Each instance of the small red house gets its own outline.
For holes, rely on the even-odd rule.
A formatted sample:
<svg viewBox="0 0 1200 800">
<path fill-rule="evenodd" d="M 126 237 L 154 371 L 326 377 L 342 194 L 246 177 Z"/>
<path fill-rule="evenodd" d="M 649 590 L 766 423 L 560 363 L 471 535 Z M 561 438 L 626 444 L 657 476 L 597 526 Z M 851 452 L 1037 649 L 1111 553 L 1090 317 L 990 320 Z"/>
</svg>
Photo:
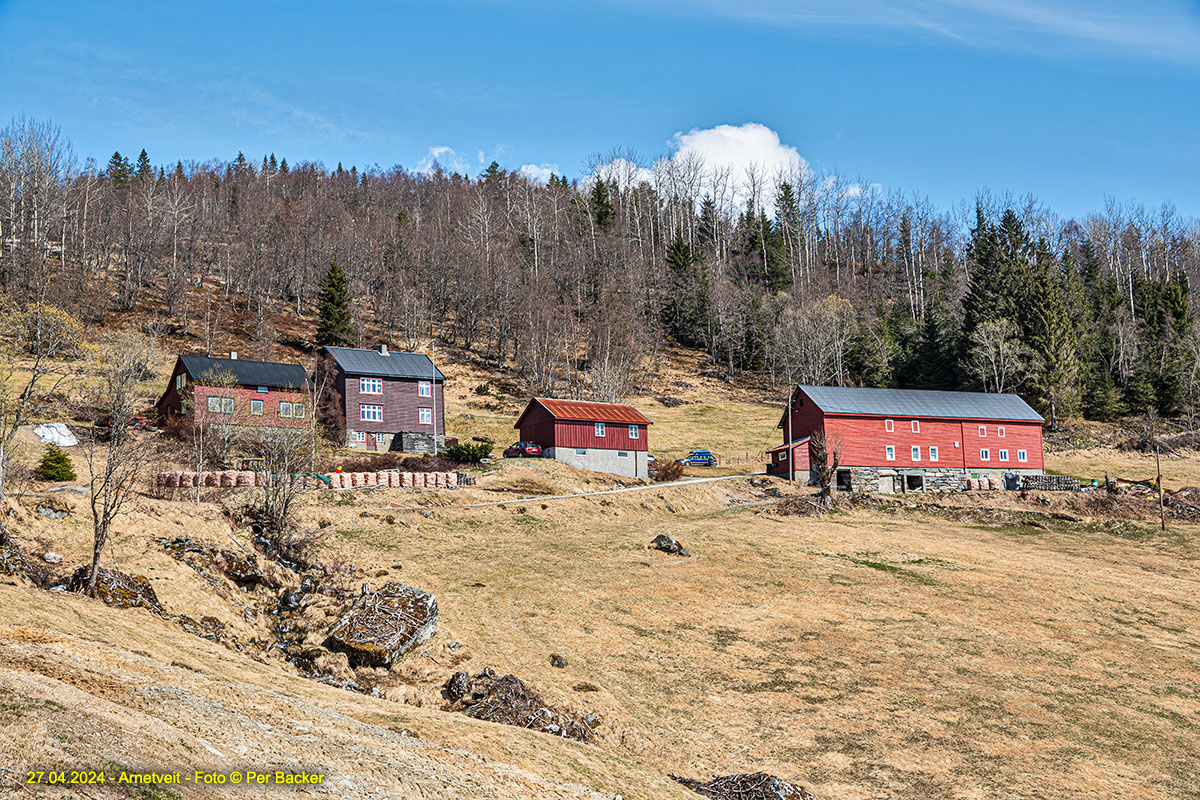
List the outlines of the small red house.
<svg viewBox="0 0 1200 800">
<path fill-rule="evenodd" d="M 967 478 L 987 476 L 1000 481 L 1004 474 L 1043 474 L 1044 466 L 1042 435 L 1043 418 L 1016 394 L 797 385 L 780 422 L 785 442 L 796 443 L 818 434 L 824 434 L 828 453 L 838 452 L 838 488 L 890 493 L 961 487 Z M 786 466 L 774 466 L 771 472 L 787 475 Z M 773 466 L 784 460 L 773 456 Z"/>
<path fill-rule="evenodd" d="M 648 478 L 648 426 L 653 423 L 634 407 L 624 404 L 542 398 L 533 398 L 514 426 L 520 433 L 521 440 L 535 442 L 542 446 L 544 457 L 554 458 L 577 468 L 638 478 Z"/>
<path fill-rule="evenodd" d="M 270 426 L 296 426 L 305 424 L 308 417 L 307 374 L 302 365 L 237 359 L 237 352 L 231 352 L 229 358 L 188 355 L 179 356 L 166 389 L 156 405 L 160 425 L 175 416 L 190 415 L 196 422 Z"/>
</svg>

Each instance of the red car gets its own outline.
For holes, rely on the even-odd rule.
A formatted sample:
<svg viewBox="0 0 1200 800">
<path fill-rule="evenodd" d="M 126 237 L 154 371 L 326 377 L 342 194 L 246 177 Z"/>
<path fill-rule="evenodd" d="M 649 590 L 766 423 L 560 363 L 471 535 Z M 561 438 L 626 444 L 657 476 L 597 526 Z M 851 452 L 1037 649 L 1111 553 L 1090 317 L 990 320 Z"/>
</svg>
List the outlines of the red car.
<svg viewBox="0 0 1200 800">
<path fill-rule="evenodd" d="M 503 451 L 504 458 L 536 457 L 542 457 L 543 453 L 540 444 L 528 441 L 518 441 Z"/>
</svg>

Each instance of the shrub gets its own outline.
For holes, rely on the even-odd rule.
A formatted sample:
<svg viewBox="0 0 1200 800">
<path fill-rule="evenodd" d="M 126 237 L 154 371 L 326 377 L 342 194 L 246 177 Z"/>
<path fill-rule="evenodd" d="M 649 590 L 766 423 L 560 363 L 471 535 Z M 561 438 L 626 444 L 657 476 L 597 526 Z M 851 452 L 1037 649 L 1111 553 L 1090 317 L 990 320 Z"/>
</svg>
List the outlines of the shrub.
<svg viewBox="0 0 1200 800">
<path fill-rule="evenodd" d="M 37 473 L 43 480 L 55 482 L 75 480 L 77 476 L 75 472 L 69 455 L 52 443 L 47 449 L 37 469 Z"/>
<path fill-rule="evenodd" d="M 493 444 L 484 442 L 461 442 L 448 446 L 445 450 L 446 457 L 453 461 L 461 464 L 476 463 L 491 455 Z"/>
<path fill-rule="evenodd" d="M 476 386 L 473 390 L 475 394 L 485 396 L 490 394 L 493 389 L 489 381 Z"/>
<path fill-rule="evenodd" d="M 684 464 L 678 460 L 674 460 L 659 467 L 654 474 L 655 481 L 660 482 L 671 482 L 676 481 L 683 477 L 684 471 Z"/>
</svg>

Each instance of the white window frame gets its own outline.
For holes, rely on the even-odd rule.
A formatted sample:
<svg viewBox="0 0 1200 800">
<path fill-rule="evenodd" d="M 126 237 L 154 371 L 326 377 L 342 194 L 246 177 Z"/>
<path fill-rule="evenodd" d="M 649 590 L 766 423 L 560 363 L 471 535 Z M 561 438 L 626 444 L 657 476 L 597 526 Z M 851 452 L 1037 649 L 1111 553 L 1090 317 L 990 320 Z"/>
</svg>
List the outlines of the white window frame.
<svg viewBox="0 0 1200 800">
<path fill-rule="evenodd" d="M 353 438 L 355 442 L 366 443 L 366 431 L 353 431 Z"/>
<path fill-rule="evenodd" d="M 939 459 L 939 446 L 929 446 L 929 462 L 937 462 Z"/>
<path fill-rule="evenodd" d="M 978 434 L 979 438 L 987 438 L 987 430 L 986 425 L 978 426 Z"/>
<path fill-rule="evenodd" d="M 885 445 L 885 459 L 888 461 L 896 461 L 895 445 Z"/>
<path fill-rule="evenodd" d="M 254 416 L 263 416 L 265 412 L 264 400 L 257 398 L 252 398 L 250 401 L 250 413 Z"/>
<path fill-rule="evenodd" d="M 231 415 L 235 413 L 235 400 L 231 397 L 221 397 L 221 413 Z"/>
<path fill-rule="evenodd" d="M 382 404 L 360 404 L 360 421 L 373 422 L 384 422 L 384 412 Z M 378 419 L 374 415 L 374 409 L 378 409 Z"/>
<path fill-rule="evenodd" d="M 292 403 L 289 401 L 280 401 L 278 414 L 280 418 L 292 418 Z"/>
<path fill-rule="evenodd" d="M 1021 463 L 1026 463 L 1028 460 L 1028 454 L 1026 450 L 1019 449 L 1017 452 L 1017 461 Z"/>
<path fill-rule="evenodd" d="M 1004 426 L 997 426 L 997 438 L 1005 438 L 1006 434 Z"/>
<path fill-rule="evenodd" d="M 920 433 L 920 425 L 919 420 L 911 420 L 911 433 Z"/>
<path fill-rule="evenodd" d="M 980 448 L 980 462 L 990 462 L 990 448 Z"/>
<path fill-rule="evenodd" d="M 383 395 L 383 382 L 382 378 L 374 377 L 359 377 L 359 390 L 360 394 L 369 395 Z M 378 387 L 377 391 L 374 387 Z"/>
<path fill-rule="evenodd" d="M 885 422 L 885 432 L 894 432 L 894 420 L 886 419 Z"/>
<path fill-rule="evenodd" d="M 425 425 L 433 425 L 433 417 L 432 408 L 424 407 L 418 407 L 418 424 Z"/>
<path fill-rule="evenodd" d="M 778 457 L 778 461 L 786 461 L 788 457 L 788 454 L 786 450 L 779 452 Z"/>
<path fill-rule="evenodd" d="M 256 392 L 260 394 L 264 394 L 269 393 L 269 387 L 265 386 L 256 386 Z"/>
<path fill-rule="evenodd" d="M 604 438 L 606 435 L 606 424 L 603 422 L 595 422 L 594 425 L 594 433 L 597 438 Z"/>
<path fill-rule="evenodd" d="M 209 395 L 207 398 L 207 408 L 209 413 L 221 414 L 221 397 L 216 395 Z"/>
<path fill-rule="evenodd" d="M 293 404 L 293 419 L 304 419 L 306 415 L 306 411 L 305 404 L 300 401 L 295 401 Z"/>
<path fill-rule="evenodd" d="M 432 397 L 432 381 L 422 380 L 417 381 L 418 395 L 420 397 Z"/>
<path fill-rule="evenodd" d="M 639 439 L 639 429 L 636 424 L 632 424 L 628 426 L 628 434 L 630 439 L 635 440 Z"/>
<path fill-rule="evenodd" d="M 921 450 L 920 446 L 911 446 L 911 460 L 914 462 L 921 462 Z"/>
<path fill-rule="evenodd" d="M 1005 462 L 1009 461 L 1009 450 L 1005 448 L 1006 449 L 998 449 L 998 461 Z"/>
</svg>

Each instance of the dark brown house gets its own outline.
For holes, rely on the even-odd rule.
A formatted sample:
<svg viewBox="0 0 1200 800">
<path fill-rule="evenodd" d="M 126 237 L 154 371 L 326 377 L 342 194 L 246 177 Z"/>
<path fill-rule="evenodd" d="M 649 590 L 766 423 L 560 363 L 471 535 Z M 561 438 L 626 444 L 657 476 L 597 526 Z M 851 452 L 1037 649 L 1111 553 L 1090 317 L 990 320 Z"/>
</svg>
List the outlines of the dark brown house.
<svg viewBox="0 0 1200 800">
<path fill-rule="evenodd" d="M 415 453 L 435 453 L 442 445 L 445 439 L 443 376 L 426 354 L 392 352 L 384 345 L 377 350 L 327 346 L 325 351 L 335 364 L 333 385 L 340 397 L 345 418 L 347 446 L 372 451 L 394 450 Z"/>
<path fill-rule="evenodd" d="M 302 365 L 237 359 L 237 352 L 231 352 L 229 358 L 188 355 L 179 356 L 165 391 L 156 404 L 159 423 L 164 424 L 172 417 L 186 415 L 198 422 L 271 426 L 302 426 L 309 415 L 307 391 L 309 385 L 305 369 Z"/>
</svg>

